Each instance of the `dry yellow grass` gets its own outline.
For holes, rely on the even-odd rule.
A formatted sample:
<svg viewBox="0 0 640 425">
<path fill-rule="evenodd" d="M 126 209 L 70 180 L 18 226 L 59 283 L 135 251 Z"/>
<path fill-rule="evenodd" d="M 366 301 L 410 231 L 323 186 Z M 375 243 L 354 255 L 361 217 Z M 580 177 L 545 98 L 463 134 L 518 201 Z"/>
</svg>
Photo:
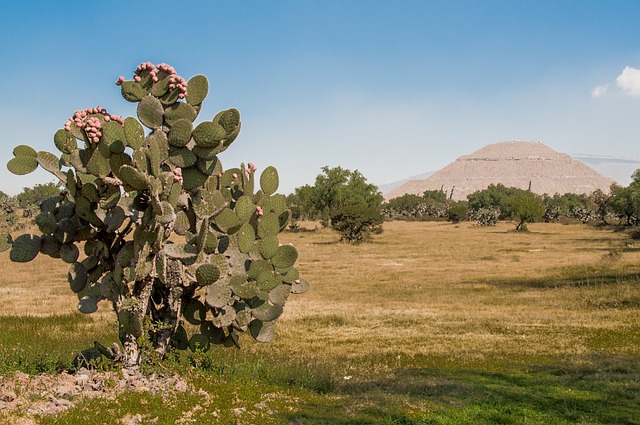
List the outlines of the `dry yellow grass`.
<svg viewBox="0 0 640 425">
<path fill-rule="evenodd" d="M 627 303 L 640 303 L 637 275 L 640 271 L 640 254 L 634 251 L 621 253 L 626 241 L 624 234 L 580 225 L 530 224 L 531 233 L 516 233 L 512 223 L 502 223 L 493 228 L 480 228 L 466 222 L 456 226 L 448 223 L 392 222 L 384 225 L 385 231 L 370 244 L 351 246 L 336 243 L 336 233 L 326 230 L 313 234 L 305 233 L 287 234 L 284 240 L 297 246 L 300 252 L 300 270 L 313 284 L 308 293 L 291 301 L 280 326 L 281 336 L 277 343 L 284 349 L 319 361 L 343 359 L 340 368 L 365 372 L 374 365 L 394 368 L 393 360 L 417 356 L 465 364 L 504 359 L 505 363 L 537 357 L 564 357 L 578 359 L 592 353 L 595 337 L 603 336 L 602 349 L 609 353 L 628 354 L 639 352 L 640 330 L 637 319 L 637 308 L 616 308 Z M 617 331 L 627 331 L 634 328 L 636 341 L 619 342 L 615 338 Z"/>
<path fill-rule="evenodd" d="M 293 243 L 299 250 L 299 269 L 312 285 L 306 294 L 291 298 L 278 325 L 279 338 L 268 346 L 250 343 L 244 338 L 244 349 L 270 356 L 284 356 L 330 366 L 336 374 L 355 375 L 394 369 L 408 359 L 471 365 L 488 362 L 499 365 L 548 358 L 584 361 L 599 351 L 619 355 L 640 353 L 640 341 L 638 277 L 640 273 L 640 253 L 624 247 L 627 241 L 624 234 L 580 225 L 530 224 L 531 233 L 514 233 L 512 223 L 502 223 L 492 228 L 480 228 L 468 223 L 457 225 L 435 222 L 391 222 L 384 225 L 384 233 L 375 237 L 372 243 L 353 246 L 337 243 L 338 235 L 331 231 L 287 233 L 280 237 L 282 243 Z M 0 254 L 0 305 L 4 316 L 45 316 L 75 311 L 77 301 L 66 283 L 67 264 L 41 256 L 29 264 L 10 263 L 7 252 Z M 108 306 L 103 306 L 93 322 L 97 328 L 105 319 L 114 323 Z M 623 334 L 635 336 L 635 342 L 615 337 Z"/>
</svg>

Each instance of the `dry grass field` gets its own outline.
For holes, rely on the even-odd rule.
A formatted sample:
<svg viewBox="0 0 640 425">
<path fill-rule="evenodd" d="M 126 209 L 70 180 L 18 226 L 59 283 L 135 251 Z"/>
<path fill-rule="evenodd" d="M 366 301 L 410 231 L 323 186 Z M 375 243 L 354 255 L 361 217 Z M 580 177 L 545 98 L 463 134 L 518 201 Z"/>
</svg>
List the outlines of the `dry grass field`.
<svg viewBox="0 0 640 425">
<path fill-rule="evenodd" d="M 278 339 L 266 346 L 244 338 L 242 351 L 214 347 L 211 354 L 216 359 L 218 371 L 247 361 L 263 363 L 264 384 L 287 399 L 270 417 L 232 416 L 217 423 L 288 423 L 295 419 L 304 424 L 413 423 L 640 423 L 633 412 L 640 401 L 640 247 L 626 233 L 580 225 L 530 224 L 528 233 L 515 233 L 512 222 L 485 229 L 468 223 L 420 222 L 388 222 L 371 243 L 352 246 L 336 242 L 339 236 L 331 230 L 288 232 L 280 237 L 282 243 L 293 243 L 299 250 L 299 270 L 313 285 L 306 294 L 291 298 L 278 325 Z M 75 317 L 75 296 L 67 289 L 65 264 L 41 256 L 27 265 L 10 263 L 6 252 L 0 254 L 0 312 L 5 342 L 32 343 L 34 351 L 43 348 L 31 338 L 40 332 L 50 338 L 90 345 L 95 336 L 115 339 L 115 323 L 107 305 L 96 315 L 74 319 L 79 331 L 67 328 L 54 316 Z M 82 406 L 56 419 L 69 424 L 82 415 Z M 306 377 L 277 378 L 267 370 L 291 370 Z M 240 392 L 233 403 L 250 405 L 254 396 Z M 15 324 L 22 320 L 27 324 L 23 331 Z M 14 330 L 9 339 L 7 325 Z M 216 406 L 225 411 L 221 400 Z"/>
</svg>

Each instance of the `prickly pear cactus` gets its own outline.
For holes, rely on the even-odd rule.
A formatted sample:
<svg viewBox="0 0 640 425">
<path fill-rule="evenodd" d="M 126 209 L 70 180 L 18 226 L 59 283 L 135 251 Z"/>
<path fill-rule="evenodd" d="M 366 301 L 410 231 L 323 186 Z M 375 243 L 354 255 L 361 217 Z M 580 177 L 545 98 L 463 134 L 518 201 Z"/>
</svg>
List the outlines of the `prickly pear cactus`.
<svg viewBox="0 0 640 425">
<path fill-rule="evenodd" d="M 254 163 L 224 170 L 218 155 L 229 147 L 240 133 L 240 113 L 235 109 L 222 110 L 210 120 L 195 123 L 208 92 L 208 80 L 200 74 L 186 81 L 170 65 L 141 63 L 131 81 L 121 77 L 116 81 L 125 100 L 137 103 L 137 118 L 113 115 L 100 106 L 77 111 L 53 137 L 59 155 L 37 151 L 25 145 L 16 147 L 6 167 L 15 174 L 28 174 L 40 166 L 62 180 L 67 190 L 43 203 L 36 219 L 41 235 L 26 234 L 4 243 L 11 246 L 10 259 L 19 262 L 31 261 L 40 253 L 69 262 L 68 280 L 83 313 L 94 313 L 102 301 L 111 302 L 117 315 L 125 365 L 139 366 L 141 356 L 138 338 L 146 334 L 161 357 L 170 346 L 208 349 L 211 344 L 239 345 L 238 333 L 247 332 L 259 342 L 269 342 L 275 337 L 275 325 L 290 294 L 300 294 L 309 287 L 294 265 L 299 255 L 293 246 L 279 244 L 278 235 L 292 218 L 283 195 L 276 194 L 279 183 L 277 169 L 268 166 L 257 176 Z"/>
</svg>

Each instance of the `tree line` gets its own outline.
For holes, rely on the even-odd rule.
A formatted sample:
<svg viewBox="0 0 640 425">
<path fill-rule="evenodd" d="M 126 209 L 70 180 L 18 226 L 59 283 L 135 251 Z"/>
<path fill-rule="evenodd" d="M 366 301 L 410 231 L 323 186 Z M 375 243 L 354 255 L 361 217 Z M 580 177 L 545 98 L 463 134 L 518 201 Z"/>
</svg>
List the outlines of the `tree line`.
<svg viewBox="0 0 640 425">
<path fill-rule="evenodd" d="M 409 220 L 413 221 L 446 220 L 453 222 L 473 221 L 482 226 L 493 226 L 500 220 L 512 220 L 517 231 L 527 230 L 527 223 L 541 222 L 586 223 L 607 225 L 612 224 L 634 226 L 640 225 L 640 169 L 633 173 L 631 183 L 626 188 L 614 183 L 608 193 L 599 189 L 589 194 L 550 194 L 538 195 L 528 190 L 494 184 L 468 195 L 467 200 L 459 201 L 450 200 L 444 190 L 427 190 L 420 195 L 408 194 L 385 201 L 377 186 L 371 184 L 358 170 L 352 171 L 338 166 L 333 168 L 325 166 L 317 177 L 314 184 L 298 187 L 287 199 L 292 206 L 295 219 L 318 220 L 325 226 L 331 226 L 339 231 L 343 240 L 354 242 L 367 240 L 373 234 L 380 231 L 383 220 Z"/>
<path fill-rule="evenodd" d="M 447 220 L 451 222 L 472 221 L 482 226 L 493 226 L 500 220 L 510 220 L 515 222 L 517 230 L 526 230 L 527 223 L 542 222 L 573 222 L 635 226 L 640 225 L 640 169 L 632 174 L 632 182 L 626 187 L 613 183 L 608 194 L 600 189 L 588 194 L 572 194 L 538 195 L 527 190 L 495 184 L 471 194 L 463 201 L 450 200 L 444 190 L 427 190 L 420 195 L 408 194 L 386 201 L 376 185 L 369 183 L 364 175 L 357 170 L 352 171 L 346 168 L 325 166 L 317 176 L 313 185 L 308 184 L 297 188 L 287 198 L 292 211 L 293 221 L 290 228 L 295 229 L 297 220 L 319 220 L 323 226 L 330 226 L 339 232 L 343 240 L 350 242 L 366 241 L 373 234 L 381 232 L 383 220 L 403 220 L 416 221 Z M 39 211 L 40 202 L 58 194 L 61 188 L 52 182 L 23 188 L 22 192 L 12 197 L 0 191 L 0 230 L 17 230 L 25 225 L 22 217 L 34 217 Z"/>
</svg>

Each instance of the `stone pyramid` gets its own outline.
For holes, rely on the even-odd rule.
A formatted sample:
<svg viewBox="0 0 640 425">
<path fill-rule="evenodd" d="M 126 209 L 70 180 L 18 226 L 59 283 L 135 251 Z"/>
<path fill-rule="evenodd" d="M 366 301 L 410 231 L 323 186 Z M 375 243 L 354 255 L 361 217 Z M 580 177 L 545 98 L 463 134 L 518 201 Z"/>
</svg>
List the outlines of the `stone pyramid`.
<svg viewBox="0 0 640 425">
<path fill-rule="evenodd" d="M 527 189 L 538 194 L 562 194 L 566 193 L 587 194 L 599 189 L 608 192 L 614 180 L 603 176 L 580 161 L 572 159 L 569 155 L 557 152 L 539 142 L 510 141 L 488 145 L 469 155 L 464 155 L 431 176 L 423 180 L 410 180 L 385 195 L 386 200 L 409 193 L 421 195 L 426 190 L 444 190 L 452 200 L 466 200 L 468 194 L 487 188 L 491 184 L 501 183 L 506 186 Z"/>
</svg>

